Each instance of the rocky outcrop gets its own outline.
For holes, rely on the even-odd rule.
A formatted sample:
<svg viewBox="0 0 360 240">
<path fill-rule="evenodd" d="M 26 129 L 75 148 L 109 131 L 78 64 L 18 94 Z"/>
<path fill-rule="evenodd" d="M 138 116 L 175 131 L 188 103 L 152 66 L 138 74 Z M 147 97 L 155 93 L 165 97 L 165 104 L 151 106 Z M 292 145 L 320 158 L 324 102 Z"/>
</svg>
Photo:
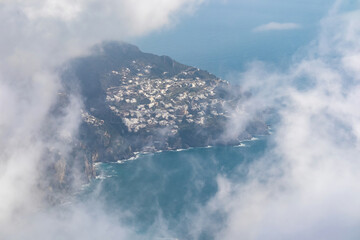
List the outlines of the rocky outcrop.
<svg viewBox="0 0 360 240">
<path fill-rule="evenodd" d="M 232 90 L 229 83 L 205 71 L 179 63 L 166 56 L 159 56 L 141 52 L 137 47 L 127 44 L 110 42 L 95 47 L 91 55 L 73 60 L 63 77 L 66 90 L 63 94 L 77 93 L 84 99 L 84 108 L 81 113 L 83 121 L 80 130 L 79 140 L 87 153 L 91 155 L 85 159 L 85 173 L 90 176 L 94 174 L 89 164 L 98 161 L 116 161 L 131 157 L 137 152 L 147 152 L 213 145 L 218 144 L 230 144 L 219 140 L 229 116 L 229 112 L 234 105 L 244 97 L 240 94 L 231 94 Z M 231 145 L 255 134 L 262 134 L 267 132 L 267 127 L 262 121 L 254 120 L 249 125 Z"/>
</svg>

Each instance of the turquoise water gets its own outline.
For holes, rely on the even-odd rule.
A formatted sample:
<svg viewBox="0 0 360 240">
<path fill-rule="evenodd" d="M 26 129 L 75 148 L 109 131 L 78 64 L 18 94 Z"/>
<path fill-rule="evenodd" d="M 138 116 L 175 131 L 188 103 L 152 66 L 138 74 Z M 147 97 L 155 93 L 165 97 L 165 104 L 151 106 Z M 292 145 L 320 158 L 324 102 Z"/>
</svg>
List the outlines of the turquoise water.
<svg viewBox="0 0 360 240">
<path fill-rule="evenodd" d="M 217 193 L 217 177 L 220 175 L 240 182 L 245 178 L 249 164 L 259 158 L 267 148 L 267 137 L 260 137 L 256 140 L 249 141 L 238 147 L 222 147 L 200 148 L 143 155 L 133 160 L 122 163 L 103 163 L 97 166 L 99 177 L 93 181 L 81 196 L 82 200 L 91 201 L 95 200 L 103 203 L 107 212 L 115 215 L 124 223 L 134 228 L 140 233 L 149 231 L 153 223 L 160 218 L 166 222 L 168 228 L 180 239 L 190 239 L 187 235 L 192 225 L 184 222 L 189 214 L 196 215 L 197 211 L 209 201 Z M 224 220 L 219 217 L 219 225 Z M 208 235 L 205 239 L 211 239 Z"/>
</svg>

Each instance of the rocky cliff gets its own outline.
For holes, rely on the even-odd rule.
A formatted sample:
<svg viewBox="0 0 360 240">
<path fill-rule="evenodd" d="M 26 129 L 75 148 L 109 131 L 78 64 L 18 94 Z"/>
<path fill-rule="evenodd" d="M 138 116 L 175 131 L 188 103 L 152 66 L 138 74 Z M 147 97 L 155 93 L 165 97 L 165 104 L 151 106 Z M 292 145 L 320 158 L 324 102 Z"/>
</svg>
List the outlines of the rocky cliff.
<svg viewBox="0 0 360 240">
<path fill-rule="evenodd" d="M 267 134 L 268 128 L 262 120 L 252 119 L 240 134 L 229 140 L 223 137 L 232 111 L 243 101 L 250 96 L 237 91 L 228 82 L 200 69 L 181 64 L 166 56 L 159 56 L 142 52 L 135 46 L 129 44 L 113 42 L 108 42 L 97 46 L 93 49 L 90 55 L 75 59 L 69 62 L 62 71 L 63 89 L 58 95 L 58 100 L 51 113 L 55 119 L 64 115 L 74 96 L 78 97 L 83 104 L 80 114 L 82 120 L 77 137 L 68 139 L 65 145 L 70 147 L 63 153 L 55 149 L 50 149 L 44 154 L 45 168 L 44 175 L 40 177 L 39 187 L 45 190 L 49 202 L 55 203 L 64 201 L 62 193 L 75 191 L 79 186 L 95 177 L 94 162 L 114 162 L 132 157 L 138 153 L 153 152 L 161 150 L 171 150 L 214 145 L 235 145 L 258 134 Z"/>
<path fill-rule="evenodd" d="M 77 91 L 81 96 L 84 102 L 84 107 L 81 114 L 83 121 L 80 131 L 80 141 L 82 146 L 90 152 L 92 157 L 88 157 L 89 165 L 95 161 L 116 161 L 132 157 L 136 152 L 152 152 L 160 150 L 166 150 L 222 144 L 234 144 L 255 134 L 262 134 L 267 132 L 267 127 L 263 122 L 256 120 L 252 121 L 238 139 L 230 143 L 219 140 L 229 116 L 232 106 L 237 103 L 244 96 L 232 94 L 230 83 L 202 70 L 181 64 L 166 56 L 159 56 L 142 52 L 135 46 L 129 44 L 113 42 L 108 42 L 95 47 L 91 55 L 73 60 L 63 76 L 65 88 L 64 96 L 71 91 Z"/>
</svg>

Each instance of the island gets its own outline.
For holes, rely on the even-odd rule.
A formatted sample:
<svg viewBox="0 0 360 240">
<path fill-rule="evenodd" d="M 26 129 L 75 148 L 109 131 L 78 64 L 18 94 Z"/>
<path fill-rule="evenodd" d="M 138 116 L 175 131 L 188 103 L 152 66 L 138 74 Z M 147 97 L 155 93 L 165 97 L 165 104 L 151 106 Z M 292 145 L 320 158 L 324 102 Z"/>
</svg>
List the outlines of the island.
<svg viewBox="0 0 360 240">
<path fill-rule="evenodd" d="M 86 177 L 90 179 L 95 176 L 94 163 L 99 162 L 116 162 L 133 157 L 137 154 L 161 151 L 184 149 L 192 147 L 199 147 L 223 145 L 238 145 L 242 140 L 250 139 L 254 136 L 268 134 L 268 126 L 260 119 L 252 119 L 244 129 L 236 138 L 228 139 L 223 136 L 229 123 L 231 112 L 240 103 L 250 97 L 249 94 L 240 93 L 227 81 L 221 79 L 206 71 L 179 63 L 167 56 L 160 56 L 140 51 L 138 47 L 127 43 L 111 42 L 105 42 L 94 47 L 89 55 L 77 58 L 68 63 L 62 75 L 64 90 L 59 95 L 61 105 L 65 105 L 70 95 L 76 95 L 83 101 L 83 107 L 81 113 L 82 122 L 79 130 L 78 139 L 74 143 L 73 156 L 82 168 Z M 61 164 L 60 175 L 65 176 L 70 164 Z"/>
</svg>

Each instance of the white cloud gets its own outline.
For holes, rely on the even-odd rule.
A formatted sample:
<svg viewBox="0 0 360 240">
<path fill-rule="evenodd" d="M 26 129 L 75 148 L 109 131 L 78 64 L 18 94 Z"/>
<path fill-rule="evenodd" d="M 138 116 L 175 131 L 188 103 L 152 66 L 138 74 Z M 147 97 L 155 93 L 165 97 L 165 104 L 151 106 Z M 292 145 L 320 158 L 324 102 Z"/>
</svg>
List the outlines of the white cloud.
<svg viewBox="0 0 360 240">
<path fill-rule="evenodd" d="M 57 99 L 58 93 L 61 88 L 57 67 L 73 57 L 86 53 L 89 47 L 104 40 L 127 40 L 174 24 L 182 14 L 191 13 L 203 0 L 141 0 L 137 1 L 127 0 L 0 0 L 0 128 L 0 233 L 0 239 L 16 239 L 15 234 L 25 235 L 17 239 L 35 239 L 37 235 L 41 236 L 40 227 L 45 221 L 33 222 L 39 225 L 31 228 L 15 228 L 22 223 L 25 227 L 31 220 L 32 213 L 43 207 L 43 192 L 38 188 L 42 183 L 42 172 L 53 159 L 43 160 L 48 149 L 60 153 L 62 158 L 67 158 L 71 149 L 71 140 L 76 138 L 80 117 L 81 100 L 74 96 L 70 98 L 71 102 L 64 112 L 64 116 L 55 118 L 51 116 L 50 111 Z M 63 222 L 69 229 L 69 239 L 79 239 L 84 238 L 73 227 Z M 94 221 L 96 217 L 86 216 L 81 220 L 87 222 L 88 230 L 97 225 Z M 101 232 L 106 234 L 108 226 L 103 229 L 94 229 L 93 234 Z M 57 216 L 51 214 L 47 219 L 58 222 Z M 57 230 L 48 234 L 56 234 Z M 73 219 L 77 219 L 76 213 Z"/>
<path fill-rule="evenodd" d="M 222 176 L 218 177 L 219 190 L 193 225 L 200 230 L 204 225 L 212 226 L 210 213 L 221 212 L 228 216 L 224 227 L 216 234 L 218 239 L 358 239 L 360 216 L 359 162 L 360 144 L 360 114 L 358 110 L 360 95 L 360 58 L 360 11 L 354 11 L 346 14 L 333 14 L 322 21 L 321 33 L 305 58 L 296 62 L 285 72 L 272 70 L 262 63 L 253 63 L 249 70 L 241 75 L 243 90 L 251 90 L 254 94 L 252 98 L 239 107 L 238 114 L 234 114 L 232 124 L 238 123 L 243 111 L 254 114 L 269 106 L 276 106 L 282 118 L 273 137 L 273 148 L 251 166 L 246 182 L 237 182 Z M 108 0 L 74 1 L 73 9 L 70 1 L 59 2 L 39 0 L 2 0 L 0 4 L 0 29 L 2 29 L 0 41 L 0 110 L 0 137 L 0 239 L 43 239 L 47 238 L 80 239 L 117 238 L 136 239 L 131 230 L 115 224 L 116 220 L 103 213 L 97 205 L 87 208 L 77 206 L 68 213 L 43 213 L 33 214 L 41 204 L 41 193 L 36 191 L 39 169 L 39 160 L 47 147 L 54 146 L 65 154 L 68 150 L 66 140 L 69 134 L 76 134 L 77 117 L 81 103 L 75 98 L 67 111 L 68 115 L 55 122 L 53 132 L 67 133 L 58 139 L 43 135 L 44 123 L 48 123 L 48 114 L 60 86 L 53 68 L 73 56 L 85 51 L 88 46 L 104 39 L 120 39 L 143 34 L 173 24 L 174 14 L 185 9 L 190 10 L 202 1 L 136 1 L 112 1 Z M 298 84 L 305 80 L 311 83 L 307 89 L 298 88 Z M 202 232 L 194 229 L 194 237 Z"/>
<path fill-rule="evenodd" d="M 253 29 L 253 32 L 258 32 L 273 31 L 277 31 L 292 30 L 301 28 L 301 25 L 300 25 L 296 23 L 283 23 L 275 22 L 271 22 L 263 25 L 261 25 Z"/>
<path fill-rule="evenodd" d="M 256 160 L 250 167 L 246 182 L 237 182 L 222 176 L 218 179 L 219 191 L 204 211 L 209 213 L 219 211 L 227 216 L 225 227 L 217 233 L 217 239 L 358 239 L 360 235 L 359 225 L 360 215 L 357 210 L 360 206 L 360 188 L 358 184 L 360 177 L 358 173 L 360 166 L 359 156 L 360 150 L 360 115 L 358 109 L 360 102 L 360 68 L 359 64 L 360 42 L 360 9 L 344 13 L 333 12 L 322 21 L 319 37 L 307 50 L 305 57 L 292 63 L 291 67 L 286 71 L 276 71 L 267 68 L 266 64 L 254 63 L 247 72 L 241 74 L 243 88 L 254 92 L 253 98 L 243 104 L 246 108 L 260 111 L 269 106 L 276 106 L 282 120 L 275 126 L 276 130 L 271 138 L 270 148 L 261 159 Z M 243 117 L 239 115 L 231 123 L 235 123 Z M 306 88 L 302 87 L 305 80 Z"/>
</svg>

